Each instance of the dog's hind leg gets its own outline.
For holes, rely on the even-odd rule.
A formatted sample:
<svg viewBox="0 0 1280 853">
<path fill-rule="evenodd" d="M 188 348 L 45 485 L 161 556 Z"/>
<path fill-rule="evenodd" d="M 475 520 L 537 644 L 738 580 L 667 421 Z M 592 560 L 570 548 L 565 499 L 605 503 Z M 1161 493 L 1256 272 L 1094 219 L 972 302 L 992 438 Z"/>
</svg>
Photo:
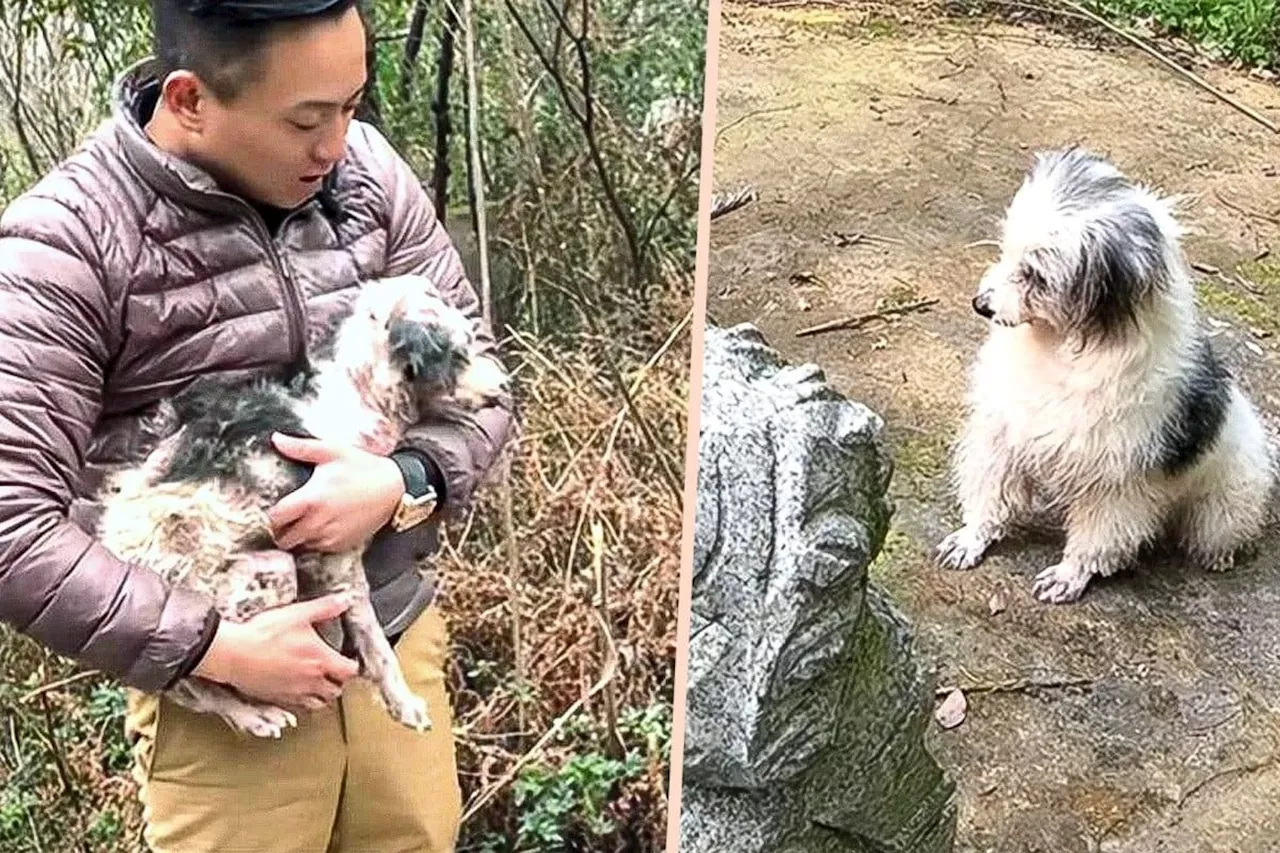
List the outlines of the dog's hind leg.
<svg viewBox="0 0 1280 853">
<path fill-rule="evenodd" d="M 197 678 L 187 678 L 178 682 L 165 695 L 177 704 L 199 713 L 212 713 L 222 718 L 233 730 L 258 737 L 280 738 L 284 729 L 297 726 L 297 719 L 292 713 L 272 705 L 247 701 L 228 688 L 213 682 Z"/>
<path fill-rule="evenodd" d="M 310 552 L 300 552 L 295 557 L 297 566 L 298 600 L 304 601 L 330 594 L 344 592 L 351 588 L 351 580 L 345 576 L 331 577 L 326 576 L 325 554 Z M 340 618 L 324 620 L 315 624 L 315 629 L 325 642 L 337 651 L 342 652 L 345 646 L 345 635 Z"/>
<path fill-rule="evenodd" d="M 358 551 L 324 556 L 318 569 L 322 583 L 326 585 L 344 584 L 355 593 L 352 606 L 340 617 L 346 636 L 352 641 L 361 667 L 361 674 L 377 686 L 383 703 L 393 719 L 410 728 L 425 732 L 432 726 L 425 701 L 411 690 L 405 679 L 398 660 L 379 623 L 371 602 L 360 553 Z"/>
<path fill-rule="evenodd" d="M 1182 518 L 1180 536 L 1182 547 L 1194 564 L 1210 572 L 1224 572 L 1234 568 L 1236 558 L 1252 544 L 1262 527 L 1263 509 L 1256 497 L 1245 492 L 1213 494 L 1188 507 Z"/>
<path fill-rule="evenodd" d="M 1139 483 L 1124 488 L 1101 489 L 1083 496 L 1070 506 L 1067 518 L 1067 542 L 1061 562 L 1037 574 L 1033 588 L 1036 598 L 1047 603 L 1068 603 L 1079 599 L 1093 576 L 1110 576 L 1133 563 L 1142 547 L 1156 538 L 1161 532 L 1166 507 L 1158 500 L 1158 493 Z"/>
<path fill-rule="evenodd" d="M 1262 531 L 1267 519 L 1267 503 L 1271 482 L 1264 467 L 1250 471 L 1242 471 L 1234 478 L 1217 478 L 1208 491 L 1187 502 L 1180 519 L 1179 530 L 1181 545 L 1193 562 L 1208 571 L 1228 571 L 1234 567 L 1236 557 L 1248 550 Z"/>
<path fill-rule="evenodd" d="M 953 475 L 963 515 L 963 526 L 946 537 L 937 547 L 934 556 L 943 567 L 960 570 L 971 569 L 981 561 L 987 549 L 1006 535 L 1008 528 L 1030 505 L 1032 492 L 1029 480 L 1018 470 L 1016 454 L 1010 449 L 998 430 L 990 428 L 986 420 L 979 418 L 968 423 L 956 451 Z"/>
</svg>

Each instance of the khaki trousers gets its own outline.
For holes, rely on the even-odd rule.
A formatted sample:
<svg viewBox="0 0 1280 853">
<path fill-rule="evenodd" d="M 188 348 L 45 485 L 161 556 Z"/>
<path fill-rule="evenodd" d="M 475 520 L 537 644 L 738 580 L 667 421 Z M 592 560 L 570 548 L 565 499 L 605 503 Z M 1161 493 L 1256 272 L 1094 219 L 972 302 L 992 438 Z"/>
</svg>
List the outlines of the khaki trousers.
<svg viewBox="0 0 1280 853">
<path fill-rule="evenodd" d="M 395 646 L 409 685 L 427 701 L 434 728 L 421 735 L 392 721 L 374 698 L 373 687 L 362 679 L 352 679 L 335 706 L 300 716 L 299 725 L 276 740 L 236 735 L 219 717 L 194 713 L 157 697 L 129 690 L 126 733 L 135 740 L 133 773 L 144 809 L 145 841 L 154 853 L 453 853 L 461 808 L 444 671 L 448 650 L 447 628 L 435 606 L 426 609 Z"/>
</svg>

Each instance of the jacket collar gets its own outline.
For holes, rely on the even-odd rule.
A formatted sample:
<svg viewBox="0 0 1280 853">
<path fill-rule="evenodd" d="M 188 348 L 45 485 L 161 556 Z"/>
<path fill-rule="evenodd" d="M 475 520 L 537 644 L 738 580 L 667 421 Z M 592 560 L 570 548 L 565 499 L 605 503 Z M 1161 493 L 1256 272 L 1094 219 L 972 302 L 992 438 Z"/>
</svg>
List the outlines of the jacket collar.
<svg viewBox="0 0 1280 853">
<path fill-rule="evenodd" d="M 161 193 L 196 207 L 221 210 L 242 209 L 245 201 L 219 188 L 215 180 L 207 171 L 160 148 L 151 141 L 144 130 L 144 117 L 149 116 L 157 101 L 160 85 L 157 60 L 152 57 L 140 61 L 125 70 L 115 81 L 112 100 L 114 132 L 124 156 L 141 177 Z M 339 163 L 325 179 L 320 190 L 310 203 L 318 203 L 325 215 L 335 222 L 340 222 L 345 216 L 337 191 Z"/>
</svg>

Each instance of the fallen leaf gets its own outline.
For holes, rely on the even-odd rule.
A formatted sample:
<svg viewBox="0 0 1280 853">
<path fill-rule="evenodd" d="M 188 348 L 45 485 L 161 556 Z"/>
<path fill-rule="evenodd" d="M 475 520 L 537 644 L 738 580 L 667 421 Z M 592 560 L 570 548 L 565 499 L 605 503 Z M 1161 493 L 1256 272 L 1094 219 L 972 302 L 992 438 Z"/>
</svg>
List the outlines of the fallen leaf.
<svg viewBox="0 0 1280 853">
<path fill-rule="evenodd" d="M 960 725 L 965 719 L 967 708 L 967 701 L 962 691 L 957 688 L 950 692 L 935 712 L 935 717 L 940 726 L 945 729 L 952 729 Z"/>
<path fill-rule="evenodd" d="M 989 600 L 988 604 L 991 615 L 997 615 L 1002 612 L 1007 608 L 1007 596 L 1003 587 L 994 590 Z"/>
<path fill-rule="evenodd" d="M 1251 341 L 1244 341 L 1245 345 L 1250 351 L 1259 356 L 1263 355 L 1263 350 L 1259 345 Z"/>
</svg>

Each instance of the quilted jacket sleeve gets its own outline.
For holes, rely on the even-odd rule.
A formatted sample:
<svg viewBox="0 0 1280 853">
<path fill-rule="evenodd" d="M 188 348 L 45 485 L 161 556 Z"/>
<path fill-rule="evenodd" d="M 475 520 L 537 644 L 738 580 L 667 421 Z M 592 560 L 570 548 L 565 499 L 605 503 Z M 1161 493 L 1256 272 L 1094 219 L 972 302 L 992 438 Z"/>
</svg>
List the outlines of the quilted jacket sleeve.
<svg viewBox="0 0 1280 853">
<path fill-rule="evenodd" d="M 119 328 L 102 283 L 90 230 L 81 217 L 61 203 L 38 193 L 38 189 L 14 201 L 0 218 L 0 619 L 56 652 L 117 677 L 124 683 L 147 691 L 164 688 L 191 667 L 216 630 L 217 614 L 205 599 L 185 590 L 168 588 L 155 574 L 117 560 L 95 539 L 68 519 L 68 509 L 85 461 L 85 448 L 101 407 L 105 369 L 115 345 Z"/>
<path fill-rule="evenodd" d="M 387 198 L 388 236 L 386 276 L 431 272 L 445 297 L 477 322 L 482 353 L 498 362 L 497 348 L 492 331 L 484 322 L 480 300 L 466 276 L 459 255 L 434 210 L 434 205 L 408 165 L 377 130 L 368 125 L 360 125 Z M 457 411 L 442 419 L 417 424 L 407 435 L 404 444 L 425 454 L 440 470 L 443 476 L 444 496 L 443 509 L 453 515 L 468 508 L 476 490 L 516 429 L 514 414 L 509 404 L 501 404 L 472 413 Z"/>
</svg>

